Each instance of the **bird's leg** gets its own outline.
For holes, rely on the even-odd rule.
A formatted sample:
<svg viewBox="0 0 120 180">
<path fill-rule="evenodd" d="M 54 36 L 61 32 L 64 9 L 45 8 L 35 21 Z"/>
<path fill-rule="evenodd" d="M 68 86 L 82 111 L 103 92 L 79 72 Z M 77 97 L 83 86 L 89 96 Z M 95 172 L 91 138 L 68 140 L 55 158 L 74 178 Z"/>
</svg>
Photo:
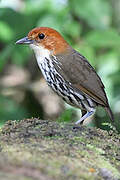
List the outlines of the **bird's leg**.
<svg viewBox="0 0 120 180">
<path fill-rule="evenodd" d="M 77 125 L 79 123 L 80 123 L 90 116 L 95 112 L 93 111 L 89 111 L 91 112 L 88 112 L 84 115 L 81 117 L 81 119 L 74 123 Z"/>
<path fill-rule="evenodd" d="M 81 109 L 82 117 L 87 113 L 87 111 L 83 110 L 82 111 Z M 80 123 L 82 125 L 84 121 L 83 119 Z"/>
</svg>

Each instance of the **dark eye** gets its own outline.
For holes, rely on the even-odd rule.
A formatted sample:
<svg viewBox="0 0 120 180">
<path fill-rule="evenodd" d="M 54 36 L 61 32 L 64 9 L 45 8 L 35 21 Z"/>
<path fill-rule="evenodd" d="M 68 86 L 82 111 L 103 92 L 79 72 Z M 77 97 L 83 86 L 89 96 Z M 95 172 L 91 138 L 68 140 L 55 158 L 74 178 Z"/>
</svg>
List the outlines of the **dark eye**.
<svg viewBox="0 0 120 180">
<path fill-rule="evenodd" d="M 38 34 L 38 36 L 40 39 L 44 39 L 45 35 L 41 33 L 42 34 Z"/>
</svg>

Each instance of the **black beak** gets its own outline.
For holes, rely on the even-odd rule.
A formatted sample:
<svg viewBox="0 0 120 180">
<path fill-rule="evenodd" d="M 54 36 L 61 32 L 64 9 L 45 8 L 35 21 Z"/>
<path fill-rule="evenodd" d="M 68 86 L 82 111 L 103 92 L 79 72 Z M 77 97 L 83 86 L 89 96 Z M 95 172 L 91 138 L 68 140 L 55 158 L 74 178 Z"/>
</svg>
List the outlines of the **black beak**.
<svg viewBox="0 0 120 180">
<path fill-rule="evenodd" d="M 29 37 L 25 37 L 21 39 L 17 41 L 16 40 L 16 44 L 33 44 L 34 40 L 31 40 L 27 38 Z"/>
</svg>

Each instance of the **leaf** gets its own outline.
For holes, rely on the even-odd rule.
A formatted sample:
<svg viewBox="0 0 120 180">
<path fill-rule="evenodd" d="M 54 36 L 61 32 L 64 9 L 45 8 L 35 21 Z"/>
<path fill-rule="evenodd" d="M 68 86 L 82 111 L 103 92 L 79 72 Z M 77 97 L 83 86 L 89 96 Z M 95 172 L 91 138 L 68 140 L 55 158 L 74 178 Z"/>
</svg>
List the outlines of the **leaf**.
<svg viewBox="0 0 120 180">
<path fill-rule="evenodd" d="M 2 42 L 7 42 L 13 39 L 14 35 L 14 31 L 13 30 L 6 22 L 0 21 L 0 40 L 4 41 Z"/>
<path fill-rule="evenodd" d="M 103 29 L 107 28 L 110 24 L 111 18 L 110 20 L 111 16 L 111 8 L 109 3 L 107 2 L 109 1 L 103 0 L 76 0 L 78 1 L 73 0 L 69 0 L 69 2 L 72 12 L 73 12 L 79 17 L 85 20 L 91 27 Z"/>
<path fill-rule="evenodd" d="M 69 21 L 68 19 L 64 25 L 64 31 L 65 33 L 73 38 L 78 38 L 79 37 L 81 32 L 81 28 L 80 24 L 79 24 L 75 21 L 71 19 L 69 19 Z"/>
<path fill-rule="evenodd" d="M 106 48 L 120 46 L 120 37 L 117 32 L 117 31 L 113 29 L 108 29 L 110 30 L 100 31 L 92 31 L 86 35 L 85 40 L 86 38 L 86 40 L 91 46 L 96 47 L 102 47 Z"/>
<path fill-rule="evenodd" d="M 14 52 L 12 54 L 12 61 L 14 64 L 21 65 L 21 66 L 25 64 L 28 60 L 29 58 L 27 57 L 30 57 L 31 53 L 30 48 L 28 47 L 23 46 L 25 47 L 21 46 L 23 47 L 20 46 L 17 46 L 14 48 Z"/>
<path fill-rule="evenodd" d="M 38 28 L 40 26 L 47 27 L 45 26 L 50 27 L 51 27 L 57 30 L 58 29 L 60 29 L 61 23 L 62 22 L 58 21 L 58 17 L 53 16 L 53 14 L 48 14 L 39 19 L 39 20 L 37 24 Z"/>
<path fill-rule="evenodd" d="M 13 31 L 14 35 L 14 40 L 16 37 L 15 38 L 16 34 L 18 38 L 19 35 L 23 36 L 22 35 L 24 36 L 27 32 L 28 34 L 28 32 L 33 24 L 34 20 L 33 22 L 34 17 L 29 16 L 22 14 L 19 13 L 9 8 L 0 8 L 0 20 L 6 24 L 8 25 L 9 29 L 11 29 Z"/>
<path fill-rule="evenodd" d="M 98 72 L 104 83 L 106 92 L 107 93 L 110 100 L 113 101 L 113 95 L 114 81 L 112 77 L 111 79 L 112 74 L 119 70 L 119 59 L 117 54 L 115 53 L 117 52 L 111 51 L 108 52 L 103 55 L 99 56 L 100 57 L 96 60 L 99 62 L 98 68 L 99 68 Z"/>
</svg>

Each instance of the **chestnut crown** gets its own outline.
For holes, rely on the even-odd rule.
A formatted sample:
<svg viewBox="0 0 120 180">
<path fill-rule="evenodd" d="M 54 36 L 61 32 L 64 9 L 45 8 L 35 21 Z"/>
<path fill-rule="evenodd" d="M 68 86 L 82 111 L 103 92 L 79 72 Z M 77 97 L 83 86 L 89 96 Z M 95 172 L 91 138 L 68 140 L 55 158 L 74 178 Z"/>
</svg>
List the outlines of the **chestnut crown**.
<svg viewBox="0 0 120 180">
<path fill-rule="evenodd" d="M 28 37 L 29 41 L 30 39 L 32 43 L 33 42 L 34 45 L 41 46 L 53 52 L 54 55 L 58 54 L 63 53 L 69 48 L 69 45 L 68 44 L 60 34 L 61 33 L 59 33 L 55 30 L 51 28 L 45 27 L 38 27 L 40 28 L 35 28 L 29 32 L 27 37 Z"/>
</svg>

